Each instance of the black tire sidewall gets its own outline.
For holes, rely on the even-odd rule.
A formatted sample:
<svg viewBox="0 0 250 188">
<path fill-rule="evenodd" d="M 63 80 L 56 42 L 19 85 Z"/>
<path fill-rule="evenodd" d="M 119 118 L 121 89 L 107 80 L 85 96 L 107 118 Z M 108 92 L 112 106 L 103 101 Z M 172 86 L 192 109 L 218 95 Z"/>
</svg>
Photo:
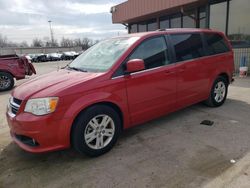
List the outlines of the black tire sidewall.
<svg viewBox="0 0 250 188">
<path fill-rule="evenodd" d="M 8 87 L 4 89 L 1 89 L 0 87 L 0 91 L 7 91 L 12 89 L 14 85 L 14 80 L 13 76 L 9 73 L 5 72 L 0 72 L 0 76 L 5 76 L 9 78 L 11 82 L 9 87 Z"/>
<path fill-rule="evenodd" d="M 86 110 L 80 113 L 73 126 L 71 137 L 72 144 L 73 146 L 78 152 L 83 153 L 87 155 L 92 157 L 96 157 L 103 154 L 107 152 L 113 147 L 116 142 L 121 131 L 121 121 L 117 112 L 112 108 L 108 106 L 104 105 L 96 105 L 91 107 L 90 107 Z M 113 119 L 115 126 L 115 132 L 113 137 L 110 143 L 105 147 L 101 149 L 96 150 L 91 148 L 87 145 L 85 141 L 84 136 L 85 129 L 90 120 L 94 117 L 102 114 L 107 115 Z"/>
<path fill-rule="evenodd" d="M 214 106 L 218 107 L 222 105 L 222 103 L 223 105 L 227 97 L 228 89 L 228 83 L 224 77 L 218 77 L 214 82 L 210 95 L 211 99 L 210 99 L 213 105 Z M 221 102 L 217 102 L 215 99 L 215 94 L 214 92 L 216 85 L 218 82 L 223 82 L 225 85 L 226 89 L 225 93 L 226 91 L 224 98 Z"/>
</svg>

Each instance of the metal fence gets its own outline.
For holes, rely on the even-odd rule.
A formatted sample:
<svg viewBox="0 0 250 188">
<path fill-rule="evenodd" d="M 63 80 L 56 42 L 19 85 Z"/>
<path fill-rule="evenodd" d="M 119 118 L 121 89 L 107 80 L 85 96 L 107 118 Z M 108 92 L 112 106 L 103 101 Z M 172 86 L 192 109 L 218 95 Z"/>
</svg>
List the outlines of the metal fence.
<svg viewBox="0 0 250 188">
<path fill-rule="evenodd" d="M 0 48 L 0 55 L 19 54 L 17 55 L 25 54 L 29 54 L 50 53 L 63 52 L 74 51 L 78 52 L 82 50 L 82 47 L 78 46 L 79 47 L 44 47 L 38 48 L 40 47 L 28 48 Z"/>
<path fill-rule="evenodd" d="M 234 53 L 234 58 L 235 68 L 235 72 L 238 73 L 239 73 L 239 69 L 241 61 L 241 60 L 245 55 L 247 64 L 249 72 L 250 70 L 250 47 L 248 48 L 235 48 L 233 49 Z"/>
</svg>

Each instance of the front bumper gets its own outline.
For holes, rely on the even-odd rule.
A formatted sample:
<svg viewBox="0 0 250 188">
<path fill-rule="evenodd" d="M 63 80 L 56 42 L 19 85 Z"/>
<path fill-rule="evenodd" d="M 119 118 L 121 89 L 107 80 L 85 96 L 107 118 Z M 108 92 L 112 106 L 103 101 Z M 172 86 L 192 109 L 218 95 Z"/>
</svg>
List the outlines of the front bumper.
<svg viewBox="0 0 250 188">
<path fill-rule="evenodd" d="M 69 128 L 71 124 L 71 119 L 65 118 L 59 119 L 55 118 L 51 115 L 41 116 L 35 116 L 31 114 L 27 113 L 20 113 L 16 116 L 11 116 L 7 111 L 6 115 L 8 124 L 10 128 L 10 132 L 11 136 L 15 143 L 25 150 L 29 152 L 36 153 L 40 153 L 58 150 L 65 149 L 70 147 L 70 130 Z"/>
</svg>

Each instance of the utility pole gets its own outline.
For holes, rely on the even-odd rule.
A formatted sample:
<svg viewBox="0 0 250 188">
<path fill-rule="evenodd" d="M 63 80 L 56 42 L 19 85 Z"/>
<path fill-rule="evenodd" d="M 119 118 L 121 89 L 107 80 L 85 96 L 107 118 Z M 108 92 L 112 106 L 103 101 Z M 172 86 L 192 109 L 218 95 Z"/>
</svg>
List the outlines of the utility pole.
<svg viewBox="0 0 250 188">
<path fill-rule="evenodd" d="M 48 22 L 49 24 L 51 37 L 51 45 L 52 47 L 54 43 L 54 39 L 52 27 L 52 21 L 50 19 Z"/>
</svg>

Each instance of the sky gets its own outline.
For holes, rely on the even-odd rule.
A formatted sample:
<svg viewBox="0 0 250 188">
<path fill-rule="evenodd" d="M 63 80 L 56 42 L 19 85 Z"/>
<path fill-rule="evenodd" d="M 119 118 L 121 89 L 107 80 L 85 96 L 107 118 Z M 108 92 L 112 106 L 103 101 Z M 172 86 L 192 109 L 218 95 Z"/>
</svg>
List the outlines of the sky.
<svg viewBox="0 0 250 188">
<path fill-rule="evenodd" d="M 125 27 L 120 24 L 112 24 L 110 9 L 113 6 L 121 3 L 127 0 L 0 0 L 0 34 L 6 36 L 10 41 L 19 42 L 26 41 L 31 44 L 33 38 L 39 38 L 50 37 L 50 33 L 48 20 L 52 20 L 52 26 L 55 39 L 59 40 L 63 37 L 72 39 L 80 37 L 80 38 L 87 37 L 94 40 L 98 40 L 126 33 Z"/>
</svg>

